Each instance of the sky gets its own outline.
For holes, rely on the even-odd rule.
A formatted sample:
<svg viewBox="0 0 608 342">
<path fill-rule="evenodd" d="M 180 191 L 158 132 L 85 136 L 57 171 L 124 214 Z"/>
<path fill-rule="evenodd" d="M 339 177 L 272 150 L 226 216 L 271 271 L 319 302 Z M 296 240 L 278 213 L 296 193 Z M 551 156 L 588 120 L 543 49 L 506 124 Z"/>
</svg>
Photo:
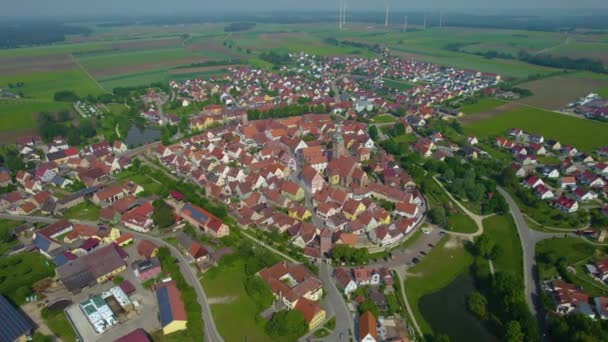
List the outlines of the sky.
<svg viewBox="0 0 608 342">
<path fill-rule="evenodd" d="M 339 7 L 339 0 L 3 0 L 1 16 L 21 17 L 28 16 L 42 16 L 105 15 L 118 15 L 133 16 L 151 14 L 171 14 L 201 12 L 248 11 L 323 10 L 332 10 Z M 445 10 L 498 9 L 580 9 L 599 8 L 608 9 L 608 0 L 454 0 L 426 0 L 422 1 L 402 0 L 347 0 L 349 8 L 355 11 L 383 10 L 385 1 L 390 1 L 392 9 L 396 10 L 441 9 Z"/>
</svg>

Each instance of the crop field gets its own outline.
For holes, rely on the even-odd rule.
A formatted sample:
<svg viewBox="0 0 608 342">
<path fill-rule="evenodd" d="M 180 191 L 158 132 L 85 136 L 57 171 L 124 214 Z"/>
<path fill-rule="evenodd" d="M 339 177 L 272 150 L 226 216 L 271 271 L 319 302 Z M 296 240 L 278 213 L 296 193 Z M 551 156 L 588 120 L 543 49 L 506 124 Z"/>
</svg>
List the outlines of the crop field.
<svg viewBox="0 0 608 342">
<path fill-rule="evenodd" d="M 198 77 L 206 78 L 211 76 L 224 74 L 227 73 L 227 67 L 220 68 L 213 70 L 206 70 L 198 72 L 192 72 L 187 69 L 162 69 L 150 70 L 141 72 L 118 75 L 99 79 L 100 84 L 107 89 L 113 89 L 117 87 L 130 86 L 136 86 L 147 85 L 156 82 L 168 82 L 172 80 L 180 81 L 178 80 L 192 79 Z"/>
<path fill-rule="evenodd" d="M 470 114 L 475 114 L 492 110 L 496 108 L 505 104 L 506 102 L 498 99 L 490 98 L 482 98 L 476 103 L 464 106 L 459 109 L 462 112 L 467 115 Z"/>
<path fill-rule="evenodd" d="M 603 88 L 598 91 L 598 94 L 604 98 L 608 98 L 608 87 L 604 88 Z"/>
<path fill-rule="evenodd" d="M 521 103 L 551 110 L 556 110 L 566 105 L 570 102 L 576 99 L 596 91 L 601 88 L 608 87 L 608 79 L 604 80 L 599 78 L 594 78 L 555 76 L 521 84 L 519 87 L 527 89 L 533 92 L 533 96 L 523 98 L 517 101 Z"/>
<path fill-rule="evenodd" d="M 576 42 L 569 44 L 564 44 L 555 48 L 550 51 L 550 53 L 560 56 L 568 56 L 574 58 L 589 58 L 601 60 L 604 65 L 608 65 L 608 43 L 592 42 Z"/>
<path fill-rule="evenodd" d="M 78 57 L 79 62 L 96 78 L 102 78 L 108 76 L 124 74 L 154 69 L 207 61 L 209 59 L 193 52 L 182 48 L 176 48 L 172 49 L 158 49 L 137 51 L 100 53 L 98 54 L 88 54 L 84 57 Z"/>
<path fill-rule="evenodd" d="M 23 87 L 15 88 L 14 91 L 23 92 L 25 98 L 31 98 L 43 100 L 52 100 L 55 92 L 62 90 L 70 90 L 81 96 L 91 95 L 98 95 L 104 92 L 82 69 L 70 69 L 68 70 L 39 72 L 25 73 L 27 74 L 8 75 L 0 74 L 0 87 L 5 86 L 9 83 L 15 84 L 19 82 L 24 82 Z"/>
<path fill-rule="evenodd" d="M 608 124 L 598 122 L 528 107 L 522 107 L 514 110 L 493 116 L 493 117 L 470 124 L 464 126 L 466 132 L 482 137 L 504 135 L 508 129 L 517 127 L 531 133 L 542 134 L 547 138 L 559 140 L 563 144 L 570 144 L 583 151 L 590 152 L 606 144 L 608 135 Z"/>
</svg>

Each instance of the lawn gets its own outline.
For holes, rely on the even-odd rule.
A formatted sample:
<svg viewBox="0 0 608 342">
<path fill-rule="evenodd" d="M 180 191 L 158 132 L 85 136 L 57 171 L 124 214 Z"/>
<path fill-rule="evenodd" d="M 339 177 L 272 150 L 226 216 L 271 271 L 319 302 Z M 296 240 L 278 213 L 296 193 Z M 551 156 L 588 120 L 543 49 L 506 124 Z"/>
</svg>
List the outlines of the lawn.
<svg viewBox="0 0 608 342">
<path fill-rule="evenodd" d="M 68 70 L 40 72 L 36 72 L 25 74 L 0 76 L 0 86 L 4 86 L 8 83 L 24 82 L 24 87 L 13 89 L 16 91 L 24 93 L 25 98 L 33 98 L 47 100 L 52 100 L 55 92 L 65 90 L 73 91 L 80 96 L 93 95 L 98 95 L 104 92 L 82 69 L 70 69 Z"/>
<path fill-rule="evenodd" d="M 54 271 L 53 266 L 42 254 L 31 252 L 33 253 L 22 253 L 14 256 L 4 257 L 0 258 L 0 292 L 19 305 L 24 303 L 27 296 L 32 294 L 31 286 L 38 281 L 48 277 L 54 276 Z"/>
<path fill-rule="evenodd" d="M 13 233 L 14 228 L 22 224 L 22 222 L 0 219 L 0 237 L 5 235 L 9 236 Z M 19 242 L 16 238 L 6 242 L 0 241 L 0 255 L 2 255 L 8 251 Z"/>
<path fill-rule="evenodd" d="M 474 114 L 484 112 L 493 109 L 502 105 L 506 103 L 505 101 L 497 99 L 491 98 L 483 98 L 472 104 L 466 105 L 460 108 L 460 111 L 466 114 Z"/>
<path fill-rule="evenodd" d="M 481 137 L 504 135 L 508 129 L 517 127 L 522 129 L 527 132 L 531 133 L 544 135 L 545 139 L 554 139 L 558 140 L 563 144 L 570 144 L 576 147 L 580 150 L 591 152 L 601 146 L 605 146 L 608 133 L 608 125 L 600 122 L 576 118 L 569 116 L 533 108 L 524 107 L 515 110 L 497 115 L 491 118 L 467 125 L 465 125 L 465 131 L 471 134 Z"/>
<path fill-rule="evenodd" d="M 489 235 L 499 248 L 500 252 L 494 262 L 495 269 L 498 271 L 508 271 L 518 275 L 522 273 L 523 269 L 523 254 L 519 237 L 516 227 L 511 216 L 502 216 L 496 215 L 483 220 L 484 231 Z"/>
<path fill-rule="evenodd" d="M 425 295 L 438 291 L 449 284 L 459 275 L 467 271 L 468 266 L 472 263 L 473 257 L 463 246 L 458 243 L 454 246 L 448 237 L 444 237 L 436 247 L 432 249 L 426 257 L 418 264 L 408 271 L 412 275 L 407 277 L 404 282 L 405 290 L 412 309 L 423 334 L 432 334 L 432 330 L 430 326 L 424 319 L 419 308 L 419 300 Z"/>
<path fill-rule="evenodd" d="M 467 215 L 462 213 L 457 213 L 459 214 L 450 215 L 447 220 L 447 230 L 460 233 L 473 233 L 477 231 L 477 226 L 473 220 Z"/>
<path fill-rule="evenodd" d="M 128 179 L 143 187 L 145 192 L 140 193 L 138 196 L 158 195 L 163 187 L 163 184 L 154 180 L 151 176 L 133 171 L 127 170 L 119 173 L 116 177 L 120 180 L 124 180 Z"/>
<path fill-rule="evenodd" d="M 99 218 L 100 208 L 89 201 L 86 201 L 70 208 L 65 212 L 64 217 L 68 219 L 80 220 L 87 221 L 97 221 Z"/>
<path fill-rule="evenodd" d="M 232 264 L 226 263 L 212 269 L 205 274 L 201 282 L 209 298 L 228 297 L 229 303 L 222 304 L 211 304 L 211 310 L 219 332 L 222 337 L 227 341 L 240 341 L 261 342 L 275 340 L 271 338 L 265 333 L 263 319 L 256 321 L 257 309 L 255 302 L 247 295 L 244 287 L 245 273 L 243 260 L 238 260 Z"/>
<path fill-rule="evenodd" d="M 371 122 L 376 123 L 380 123 L 378 124 L 385 123 L 391 123 L 395 122 L 395 117 L 389 114 L 383 114 L 376 116 L 371 119 Z"/>
<path fill-rule="evenodd" d="M 35 115 L 41 112 L 55 112 L 72 108 L 70 104 L 48 101 L 36 101 L 2 100 L 0 102 L 0 131 L 17 130 L 30 129 L 36 127 Z"/>
<path fill-rule="evenodd" d="M 607 295 L 608 291 L 608 287 L 592 279 L 586 272 L 583 267 L 587 261 L 592 259 L 595 253 L 596 248 L 590 244 L 583 241 L 579 238 L 556 238 L 540 241 L 536 246 L 536 254 L 540 278 L 542 280 L 552 279 L 560 275 L 555 265 L 547 262 L 547 256 L 555 262 L 563 257 L 566 266 L 571 266 L 576 270 L 576 274 L 569 272 L 567 273 L 568 279 L 567 280 L 579 286 L 591 296 Z"/>
<path fill-rule="evenodd" d="M 46 324 L 53 333 L 55 337 L 59 338 L 62 341 L 67 342 L 76 341 L 76 336 L 63 310 L 51 310 L 44 308 L 41 313 L 43 319 Z"/>
<path fill-rule="evenodd" d="M 405 91 L 410 89 L 414 86 L 413 85 L 407 82 L 385 78 L 383 78 L 384 84 L 385 87 L 394 88 L 398 90 Z"/>
<path fill-rule="evenodd" d="M 400 143 L 409 144 L 414 142 L 417 141 L 417 137 L 413 134 L 403 134 L 394 138 L 394 139 L 398 144 Z"/>
</svg>

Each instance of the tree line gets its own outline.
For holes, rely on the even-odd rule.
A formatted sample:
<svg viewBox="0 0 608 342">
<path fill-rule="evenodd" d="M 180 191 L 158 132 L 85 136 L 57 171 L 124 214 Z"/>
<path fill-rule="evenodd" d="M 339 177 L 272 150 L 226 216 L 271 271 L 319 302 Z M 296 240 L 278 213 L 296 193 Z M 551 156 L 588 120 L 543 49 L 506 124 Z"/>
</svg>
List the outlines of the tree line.
<svg viewBox="0 0 608 342">
<path fill-rule="evenodd" d="M 80 26 L 68 25 L 50 22 L 31 22 L 7 23 L 0 23 L 0 48 L 6 49 L 24 46 L 31 46 L 49 44 L 65 41 L 66 35 L 83 34 L 89 34 L 93 31 L 88 28 Z"/>
</svg>

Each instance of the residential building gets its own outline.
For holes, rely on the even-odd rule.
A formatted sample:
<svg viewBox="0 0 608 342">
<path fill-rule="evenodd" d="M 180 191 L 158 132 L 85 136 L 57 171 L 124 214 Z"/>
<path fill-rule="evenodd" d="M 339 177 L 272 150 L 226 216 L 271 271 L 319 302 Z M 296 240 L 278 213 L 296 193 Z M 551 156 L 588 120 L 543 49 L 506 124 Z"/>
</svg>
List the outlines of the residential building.
<svg viewBox="0 0 608 342">
<path fill-rule="evenodd" d="M 300 298 L 305 298 L 315 302 L 321 299 L 323 292 L 322 282 L 309 270 L 304 265 L 298 264 L 288 264 L 285 260 L 270 267 L 262 269 L 258 274 L 262 279 L 270 288 L 276 299 L 282 301 L 289 309 L 293 309 Z"/>
<path fill-rule="evenodd" d="M 181 298 L 181 294 L 174 281 L 159 284 L 156 289 L 156 295 L 158 304 L 160 321 L 164 335 L 168 335 L 175 332 L 187 329 L 187 315 Z"/>
<path fill-rule="evenodd" d="M 375 316 L 369 311 L 362 313 L 359 318 L 358 341 L 363 342 L 378 342 L 377 328 L 377 324 Z"/>
<path fill-rule="evenodd" d="M 325 321 L 326 316 L 326 312 L 319 305 L 312 301 L 308 299 L 304 298 L 300 298 L 293 309 L 302 313 L 308 325 L 308 329 L 312 331 L 313 330 Z"/>
</svg>

